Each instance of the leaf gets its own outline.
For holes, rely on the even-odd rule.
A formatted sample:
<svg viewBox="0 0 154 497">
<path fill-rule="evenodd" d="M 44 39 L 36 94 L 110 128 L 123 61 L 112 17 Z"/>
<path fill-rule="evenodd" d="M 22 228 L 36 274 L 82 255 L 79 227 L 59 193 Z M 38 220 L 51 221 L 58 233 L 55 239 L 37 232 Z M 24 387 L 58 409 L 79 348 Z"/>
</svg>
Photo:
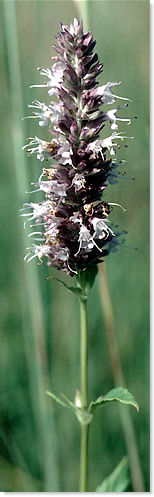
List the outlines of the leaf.
<svg viewBox="0 0 154 497">
<path fill-rule="evenodd" d="M 46 391 L 46 394 L 50 396 L 54 400 L 62 406 L 65 407 L 69 408 L 75 412 L 75 414 L 78 409 L 76 406 L 65 394 L 61 393 L 61 396 L 64 398 L 65 402 L 58 397 L 50 391 Z"/>
<path fill-rule="evenodd" d="M 130 482 L 129 471 L 128 458 L 124 457 L 118 465 L 110 475 L 106 478 L 104 480 L 101 485 L 97 487 L 95 491 L 98 492 L 125 492 Z"/>
<path fill-rule="evenodd" d="M 121 403 L 131 405 L 136 408 L 136 409 L 139 413 L 139 407 L 134 397 L 133 396 L 127 389 L 119 387 L 120 388 L 116 388 L 110 391 L 104 396 L 100 396 L 96 401 L 92 401 L 89 406 L 89 410 L 92 411 L 96 409 L 98 407 L 100 407 L 107 402 L 117 401 Z"/>
<path fill-rule="evenodd" d="M 78 275 L 77 276 L 77 281 L 79 286 L 82 290 L 85 289 L 91 289 L 94 283 L 96 276 L 98 272 L 98 269 L 96 264 L 90 264 L 87 269 L 83 271 L 80 271 Z"/>
<path fill-rule="evenodd" d="M 64 398 L 65 402 L 63 401 L 50 391 L 46 391 L 47 396 L 48 395 L 59 404 L 64 407 L 66 407 L 72 410 L 76 416 L 81 425 L 87 425 L 91 423 L 93 416 L 87 409 L 78 408 L 65 394 L 61 393 L 62 397 Z"/>
<path fill-rule="evenodd" d="M 110 391 L 105 395 L 104 400 L 105 402 L 112 401 L 118 401 L 125 404 L 131 405 L 136 408 L 137 412 L 139 412 L 139 407 L 134 397 L 127 389 L 119 387 L 120 388 L 116 388 Z"/>
<path fill-rule="evenodd" d="M 65 400 L 67 404 L 67 406 L 68 406 L 72 409 L 76 411 L 77 409 L 76 405 L 68 398 L 65 394 L 61 393 L 62 396 Z"/>
<path fill-rule="evenodd" d="M 64 398 L 65 402 L 58 397 L 50 391 L 46 391 L 46 394 L 50 396 L 54 400 L 62 406 L 65 407 L 69 408 L 75 412 L 75 414 L 78 409 L 76 406 L 65 394 L 61 393 L 61 396 Z"/>
<path fill-rule="evenodd" d="M 80 288 L 78 288 L 72 287 L 68 285 L 63 281 L 58 278 L 50 276 L 45 279 L 47 280 L 51 279 L 56 281 L 63 285 L 68 291 L 70 291 L 80 297 L 81 295 L 82 297 L 82 292 Z"/>
<path fill-rule="evenodd" d="M 65 407 L 69 407 L 68 404 L 65 403 L 54 394 L 52 392 L 48 391 L 46 391 L 46 394 L 51 397 L 52 397 L 53 401 L 54 400 L 62 406 Z"/>
</svg>

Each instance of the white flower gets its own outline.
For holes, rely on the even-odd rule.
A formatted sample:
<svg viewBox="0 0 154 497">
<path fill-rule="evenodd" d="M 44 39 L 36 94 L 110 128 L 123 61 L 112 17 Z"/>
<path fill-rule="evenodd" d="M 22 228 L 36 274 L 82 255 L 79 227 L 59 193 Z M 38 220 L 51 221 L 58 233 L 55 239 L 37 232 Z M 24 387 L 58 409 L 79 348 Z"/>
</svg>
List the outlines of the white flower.
<svg viewBox="0 0 154 497">
<path fill-rule="evenodd" d="M 23 119 L 39 119 L 39 126 L 43 127 L 47 125 L 48 125 L 48 120 L 51 119 L 52 115 L 52 109 L 50 105 L 48 107 L 44 102 L 40 102 L 37 100 L 35 100 L 31 103 L 33 104 L 28 105 L 28 109 L 29 108 L 39 109 L 40 112 L 33 112 L 33 115 L 24 117 Z"/>
<path fill-rule="evenodd" d="M 85 187 L 86 180 L 85 179 L 84 175 L 79 173 L 76 173 L 72 181 L 72 185 L 75 185 L 75 192 L 76 192 Z"/>
<path fill-rule="evenodd" d="M 60 160 L 61 164 L 66 165 L 66 164 L 70 164 L 72 167 L 72 159 L 71 157 L 73 153 L 72 149 L 69 143 L 69 142 L 61 140 L 60 144 L 60 148 L 58 150 L 58 157 L 60 154 Z"/>
<path fill-rule="evenodd" d="M 120 133 L 115 133 L 117 132 L 113 133 L 112 134 L 112 135 L 102 140 L 96 140 L 89 145 L 89 149 L 96 155 L 100 152 L 102 156 L 103 160 L 104 158 L 102 148 L 106 148 L 109 150 L 110 154 L 111 155 L 115 155 L 115 151 L 114 147 L 118 145 L 112 141 L 116 139 L 121 139 L 122 141 L 125 139 L 133 139 L 133 137 L 131 137 L 125 136 Z"/>
<path fill-rule="evenodd" d="M 44 256 L 48 257 L 49 253 L 50 253 L 51 249 L 50 245 L 45 244 L 43 245 L 37 245 L 33 244 L 31 248 L 30 246 L 28 249 L 29 251 L 26 255 L 24 259 L 26 263 L 30 262 L 33 258 L 38 257 L 40 261 L 41 263 L 42 261 L 42 257 Z M 32 254 L 34 255 L 31 255 Z"/>
<path fill-rule="evenodd" d="M 76 212 L 73 216 L 69 217 L 71 218 L 69 219 L 75 223 L 83 224 L 82 223 L 82 217 L 80 213 L 78 212 Z"/>
<path fill-rule="evenodd" d="M 58 183 L 58 181 L 53 179 L 45 181 L 46 180 L 42 181 L 42 177 L 44 176 L 45 172 L 44 170 L 41 174 L 37 183 L 32 183 L 33 185 L 38 186 L 39 186 L 39 188 L 30 192 L 31 193 L 37 192 L 41 190 L 46 193 L 46 195 L 50 197 L 53 194 L 61 197 L 61 198 L 66 196 L 66 190 L 68 187 L 67 183 Z M 52 174 L 53 173 L 51 173 L 50 178 Z"/>
<path fill-rule="evenodd" d="M 36 186 L 39 185 L 39 189 L 35 190 L 35 192 L 41 190 L 45 192 L 49 198 L 53 194 L 60 197 L 61 200 L 63 198 L 61 197 L 66 197 L 66 190 L 68 187 L 67 183 L 58 183 L 58 181 L 53 179 L 45 181 L 42 181 L 42 176 L 45 174 L 44 171 L 43 172 L 40 176 L 38 183 L 35 184 Z"/>
<path fill-rule="evenodd" d="M 101 96 L 103 101 L 103 104 L 110 104 L 114 103 L 116 98 L 123 100 L 131 101 L 129 100 L 131 99 L 126 98 L 113 94 L 111 88 L 114 86 L 121 84 L 121 82 L 109 82 L 105 85 L 101 86 L 96 89 L 96 94 L 97 96 Z"/>
<path fill-rule="evenodd" d="M 56 259 L 59 260 L 63 261 L 63 262 L 67 261 L 67 260 L 69 256 L 69 252 L 67 248 L 63 248 L 65 249 L 61 249 L 56 255 Z"/>
<path fill-rule="evenodd" d="M 52 95 L 57 92 L 56 91 L 59 84 L 62 80 L 64 68 L 63 64 L 60 62 L 56 62 L 52 67 L 51 71 L 49 68 L 43 69 L 37 68 L 41 71 L 40 73 L 41 75 L 46 76 L 49 80 L 48 82 L 42 85 L 31 85 L 30 88 L 37 87 L 45 87 L 49 88 L 48 93 L 50 95 Z"/>
<path fill-rule="evenodd" d="M 52 221 L 50 224 L 49 228 L 46 232 L 47 237 L 51 240 L 56 238 L 56 235 L 57 237 L 59 231 L 57 227 L 58 226 L 58 222 L 60 221 Z"/>
<path fill-rule="evenodd" d="M 94 239 L 94 235 L 93 237 L 90 232 L 87 228 L 87 227 L 82 224 L 81 224 L 79 236 L 79 248 L 75 256 L 77 256 L 80 251 L 81 250 L 85 250 L 89 252 L 90 251 L 94 248 L 94 245 L 101 253 L 102 251 L 97 245 Z"/>
<path fill-rule="evenodd" d="M 100 240 L 106 238 L 111 234 L 113 235 L 111 236 L 115 236 L 113 232 L 106 224 L 102 219 L 96 217 L 91 220 L 91 224 L 92 224 L 94 229 L 94 233 L 93 237 Z"/>
<path fill-rule="evenodd" d="M 63 198 L 66 197 L 66 190 L 68 186 L 66 183 L 58 183 L 58 181 L 56 180 L 54 180 L 50 182 L 51 192 L 49 193 L 52 193 L 59 197 L 60 197 L 60 201 L 63 201 Z"/>
<path fill-rule="evenodd" d="M 44 160 L 44 156 L 43 152 L 46 151 L 49 145 L 49 143 L 43 140 L 42 140 L 36 136 L 33 138 L 29 138 L 30 140 L 29 144 L 27 144 L 21 148 L 23 151 L 26 147 L 27 149 L 27 150 L 31 155 L 34 153 L 35 153 L 37 154 L 37 158 L 42 162 Z M 28 148 L 31 144 L 33 146 L 29 148 Z M 36 147 L 34 146 L 37 145 Z"/>
<path fill-rule="evenodd" d="M 33 138 L 29 138 L 30 142 L 24 146 L 22 148 L 23 151 L 26 147 L 28 152 L 32 155 L 34 153 L 38 154 L 37 155 L 37 159 L 39 159 L 42 163 L 44 160 L 44 152 L 49 152 L 50 154 L 54 154 L 55 150 L 56 149 L 58 145 L 58 141 L 57 140 L 51 141 L 53 142 L 48 142 L 44 140 L 42 140 L 36 136 Z M 31 144 L 33 146 L 29 148 L 28 148 Z M 34 146 L 37 145 L 36 147 Z"/>
<path fill-rule="evenodd" d="M 129 126 L 131 123 L 131 119 L 129 118 L 121 118 L 116 116 L 116 112 L 120 109 L 126 107 L 124 106 L 120 106 L 122 107 L 118 107 L 114 109 L 109 110 L 106 114 L 107 118 L 108 116 L 109 121 L 113 122 L 112 126 L 111 124 L 111 129 L 114 130 L 118 129 L 118 124 L 117 126 L 116 121 L 128 122 L 127 123 Z"/>
<path fill-rule="evenodd" d="M 30 108 L 38 109 L 41 112 L 33 112 L 33 115 L 22 118 L 22 120 L 27 119 L 39 119 L 39 127 L 43 127 L 47 126 L 49 121 L 50 121 L 51 124 L 55 124 L 59 121 L 58 120 L 62 114 L 62 105 L 56 103 L 55 102 L 53 106 L 51 103 L 48 107 L 44 102 L 37 101 L 39 100 L 34 100 L 31 105 L 28 105 L 29 109 Z"/>
<path fill-rule="evenodd" d="M 74 255 L 78 255 L 78 254 L 82 249 L 90 251 L 94 246 L 94 242 L 92 237 L 88 229 L 83 225 L 82 224 L 80 228 L 79 239 L 79 247 L 78 252 Z"/>
<path fill-rule="evenodd" d="M 26 203 L 24 204 L 24 208 L 23 210 L 31 208 L 33 211 L 29 213 L 24 213 L 20 215 L 23 217 L 28 217 L 28 219 L 29 221 L 35 219 L 41 220 L 39 219 L 43 216 L 44 216 L 48 215 L 51 211 L 51 204 L 49 201 L 45 201 L 43 202 L 39 203 L 41 204 L 30 202 L 31 203 Z"/>
</svg>

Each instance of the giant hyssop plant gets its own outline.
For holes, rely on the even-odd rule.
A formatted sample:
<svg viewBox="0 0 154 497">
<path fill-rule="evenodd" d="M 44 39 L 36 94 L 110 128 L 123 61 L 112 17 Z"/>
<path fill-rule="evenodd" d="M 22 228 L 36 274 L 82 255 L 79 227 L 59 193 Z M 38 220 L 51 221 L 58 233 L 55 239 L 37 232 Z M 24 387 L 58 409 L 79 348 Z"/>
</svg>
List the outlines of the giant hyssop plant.
<svg viewBox="0 0 154 497">
<path fill-rule="evenodd" d="M 39 126 L 43 127 L 48 126 L 49 132 L 49 137 L 48 141 L 41 139 L 37 136 L 29 139 L 29 143 L 24 146 L 30 154 L 35 154 L 42 163 L 44 167 L 33 191 L 44 191 L 44 200 L 38 203 L 32 202 L 24 204 L 22 215 L 34 230 L 28 236 L 34 238 L 34 243 L 28 249 L 25 261 L 28 262 L 37 257 L 41 263 L 45 257 L 48 267 L 53 267 L 68 274 L 75 282 L 74 286 L 69 286 L 63 281 L 56 277 L 68 290 L 76 294 L 79 299 L 81 322 L 81 358 L 80 362 L 81 370 L 81 384 L 73 402 L 64 395 L 59 398 L 52 392 L 47 392 L 57 403 L 72 410 L 80 423 L 81 431 L 80 480 L 80 491 L 85 493 L 88 489 L 88 436 L 89 428 L 96 410 L 108 403 L 115 401 L 132 405 L 138 410 L 138 406 L 133 396 L 125 388 L 115 388 L 103 396 L 89 402 L 88 395 L 88 337 L 87 304 L 88 293 L 94 282 L 97 271 L 97 265 L 102 262 L 109 253 L 117 249 L 121 234 L 110 224 L 109 215 L 114 205 L 124 209 L 121 205 L 103 200 L 104 192 L 108 183 L 115 184 L 120 175 L 118 168 L 124 161 L 116 162 L 116 148 L 120 143 L 129 138 L 124 132 L 118 132 L 118 121 L 131 124 L 131 119 L 117 116 L 118 110 L 125 108 L 128 104 L 110 106 L 118 100 L 130 100 L 117 95 L 111 90 L 121 82 L 109 82 L 100 87 L 97 81 L 97 77 L 102 71 L 103 66 L 99 61 L 94 49 L 96 43 L 89 32 L 83 33 L 83 24 L 75 19 L 70 27 L 60 24 L 61 30 L 57 37 L 57 43 L 54 47 L 56 54 L 53 58 L 53 66 L 49 69 L 38 68 L 40 75 L 48 79 L 42 85 L 35 85 L 46 89 L 52 100 L 48 104 L 35 100 L 28 106 L 33 109 L 31 118 L 38 119 Z M 127 459 L 124 459 L 112 474 L 96 491 L 124 491 L 128 485 L 127 468 Z M 111 135 L 100 139 L 100 133 L 107 123 L 111 124 Z M 48 165 L 43 161 L 48 159 Z"/>
</svg>

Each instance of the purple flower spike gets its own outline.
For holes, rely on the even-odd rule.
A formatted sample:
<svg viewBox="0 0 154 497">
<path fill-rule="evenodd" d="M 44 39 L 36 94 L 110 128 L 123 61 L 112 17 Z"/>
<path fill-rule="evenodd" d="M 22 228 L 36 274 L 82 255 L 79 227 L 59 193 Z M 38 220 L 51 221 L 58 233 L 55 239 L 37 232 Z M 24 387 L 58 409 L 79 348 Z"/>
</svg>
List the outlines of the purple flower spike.
<svg viewBox="0 0 154 497">
<path fill-rule="evenodd" d="M 132 119 L 117 116 L 118 110 L 128 105 L 119 106 L 115 104 L 116 99 L 130 100 L 114 94 L 111 90 L 121 82 L 108 82 L 102 86 L 98 85 L 97 77 L 102 71 L 103 65 L 99 62 L 97 54 L 93 52 L 96 43 L 89 32 L 83 33 L 83 24 L 75 19 L 69 28 L 60 22 L 61 31 L 56 38 L 58 46 L 54 46 L 57 55 L 53 59 L 53 66 L 49 69 L 38 69 L 43 77 L 43 83 L 35 86 L 46 88 L 51 100 L 49 104 L 44 103 L 34 100 L 30 106 L 33 110 L 31 118 L 37 119 L 40 127 L 48 126 L 52 136 L 51 141 L 45 141 L 36 136 L 30 140 L 26 146 L 28 154 L 36 154 L 37 158 L 45 165 L 45 159 L 48 160 L 48 167 L 44 167 L 33 191 L 43 191 L 45 199 L 38 204 L 34 203 L 25 204 L 22 214 L 34 230 L 29 236 L 34 236 L 34 242 L 24 259 L 28 262 L 37 256 L 41 263 L 44 256 L 47 260 L 47 265 L 55 267 L 66 272 L 72 276 L 102 261 L 107 254 L 116 247 L 119 234 L 114 233 L 110 226 L 108 219 L 112 206 L 117 204 L 103 200 L 104 191 L 108 183 L 116 183 L 118 174 L 115 159 L 116 149 L 120 142 L 128 138 L 123 132 L 117 132 L 119 120 L 129 125 Z M 98 135 L 107 123 L 111 123 L 112 135 L 102 138 Z M 114 108 L 109 107 L 114 103 Z"/>
</svg>

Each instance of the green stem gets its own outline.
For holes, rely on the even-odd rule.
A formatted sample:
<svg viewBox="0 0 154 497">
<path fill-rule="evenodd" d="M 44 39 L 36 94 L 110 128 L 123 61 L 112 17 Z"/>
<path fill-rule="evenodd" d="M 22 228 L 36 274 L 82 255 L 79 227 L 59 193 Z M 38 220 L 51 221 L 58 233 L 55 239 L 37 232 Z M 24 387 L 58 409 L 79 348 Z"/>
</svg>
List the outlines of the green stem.
<svg viewBox="0 0 154 497">
<path fill-rule="evenodd" d="M 81 334 L 81 346 L 80 350 L 81 364 L 81 404 L 82 408 L 88 408 L 88 336 L 87 313 L 87 300 L 80 299 L 80 312 Z M 86 492 L 88 485 L 88 437 L 89 425 L 81 424 L 81 441 L 80 464 L 80 492 Z M 83 291 L 83 296 L 86 296 L 84 289 Z"/>
<path fill-rule="evenodd" d="M 88 490 L 88 439 L 89 425 L 81 425 L 81 443 L 80 462 L 80 492 L 87 492 Z"/>
<path fill-rule="evenodd" d="M 88 336 L 87 315 L 87 300 L 83 301 L 84 300 L 80 299 L 80 313 L 81 333 L 81 346 L 80 350 L 81 358 L 81 397 L 82 407 L 87 407 L 88 405 Z"/>
</svg>

